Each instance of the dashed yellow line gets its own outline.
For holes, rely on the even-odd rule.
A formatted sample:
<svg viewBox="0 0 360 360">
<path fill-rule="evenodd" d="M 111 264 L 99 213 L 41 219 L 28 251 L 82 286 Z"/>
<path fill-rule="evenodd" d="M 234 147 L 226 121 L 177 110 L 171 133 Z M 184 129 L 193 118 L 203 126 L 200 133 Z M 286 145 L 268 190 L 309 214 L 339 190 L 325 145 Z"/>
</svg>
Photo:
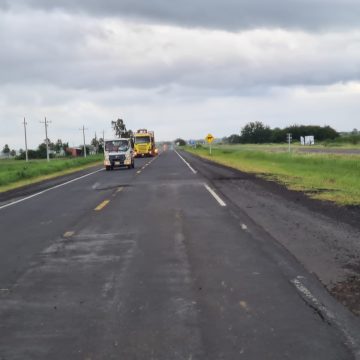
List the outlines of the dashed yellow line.
<svg viewBox="0 0 360 360">
<path fill-rule="evenodd" d="M 106 200 L 104 201 L 97 206 L 94 210 L 96 211 L 100 211 L 104 208 L 109 204 L 110 200 Z"/>
<path fill-rule="evenodd" d="M 63 236 L 64 238 L 68 238 L 74 235 L 74 231 L 68 231 L 66 232 L 65 232 Z"/>
</svg>

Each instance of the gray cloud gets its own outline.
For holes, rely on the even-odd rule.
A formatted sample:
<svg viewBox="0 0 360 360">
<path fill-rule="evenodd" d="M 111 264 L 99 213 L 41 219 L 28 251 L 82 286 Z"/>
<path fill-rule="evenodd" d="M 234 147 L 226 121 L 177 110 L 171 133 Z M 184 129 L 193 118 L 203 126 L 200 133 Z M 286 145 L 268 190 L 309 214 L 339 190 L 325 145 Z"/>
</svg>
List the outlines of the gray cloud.
<svg viewBox="0 0 360 360">
<path fill-rule="evenodd" d="M 347 0 L 281 1 L 224 1 L 219 8 L 214 2 L 197 1 L 194 5 L 187 0 L 177 4 L 167 1 L 139 2 L 109 1 L 105 4 L 97 1 L 76 2 L 58 1 L 56 8 L 51 1 L 17 0 L 7 2 L 0 0 L 0 145 L 9 142 L 18 147 L 22 146 L 21 121 L 24 114 L 32 125 L 29 129 L 32 147 L 43 140 L 43 129 L 39 122 L 45 114 L 53 121 L 51 138 L 61 137 L 76 144 L 81 142 L 81 134 L 77 129 L 85 123 L 92 131 L 102 131 L 114 117 L 123 116 L 131 128 L 156 126 L 159 139 L 171 139 L 177 137 L 202 137 L 208 130 L 220 137 L 238 131 L 247 121 L 260 120 L 272 126 L 284 126 L 294 123 L 330 124 L 340 130 L 348 130 L 358 125 L 360 82 L 360 27 L 356 20 L 360 4 Z M 328 31 L 311 31 L 316 28 Z"/>
<path fill-rule="evenodd" d="M 148 19 L 149 21 L 177 24 L 182 26 L 215 28 L 235 30 L 262 27 L 309 29 L 327 29 L 357 27 L 360 22 L 360 4 L 358 0 L 232 0 L 184 0 L 176 2 L 167 0 L 108 0 L 104 1 L 92 0 L 60 0 L 56 1 L 40 0 L 0 0 L 0 6 L 7 3 L 9 7 L 19 5 L 49 10 L 59 9 L 71 12 L 88 13 L 97 16 L 117 16 Z"/>
<path fill-rule="evenodd" d="M 319 34 L 279 30 L 256 30 L 237 33 L 199 29 L 185 29 L 176 27 L 145 25 L 118 20 L 95 19 L 91 17 L 59 13 L 27 12 L 15 14 L 0 13 L 0 41 L 2 52 L 0 59 L 0 82 L 4 84 L 52 84 L 62 88 L 94 90 L 112 88 L 168 88 L 170 93 L 173 85 L 191 88 L 210 90 L 214 94 L 251 94 L 274 86 L 323 85 L 360 80 L 360 32 L 346 32 Z"/>
</svg>

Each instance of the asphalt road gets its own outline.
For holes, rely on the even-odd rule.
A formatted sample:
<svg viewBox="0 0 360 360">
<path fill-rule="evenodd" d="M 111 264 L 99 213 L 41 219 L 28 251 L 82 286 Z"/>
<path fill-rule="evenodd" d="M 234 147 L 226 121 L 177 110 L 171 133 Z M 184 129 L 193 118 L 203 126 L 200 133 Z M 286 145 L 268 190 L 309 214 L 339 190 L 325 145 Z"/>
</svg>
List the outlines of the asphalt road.
<svg viewBox="0 0 360 360">
<path fill-rule="evenodd" d="M 0 360 L 31 359 L 193 359 L 354 359 L 358 353 L 357 325 L 353 318 L 322 289 L 322 285 L 287 251 L 264 236 L 260 241 L 249 224 L 240 216 L 234 203 L 201 174 L 193 164 L 186 164 L 175 151 L 168 151 L 153 159 L 137 159 L 135 170 L 100 171 L 27 199 L 17 198 L 17 203 L 0 205 Z"/>
</svg>

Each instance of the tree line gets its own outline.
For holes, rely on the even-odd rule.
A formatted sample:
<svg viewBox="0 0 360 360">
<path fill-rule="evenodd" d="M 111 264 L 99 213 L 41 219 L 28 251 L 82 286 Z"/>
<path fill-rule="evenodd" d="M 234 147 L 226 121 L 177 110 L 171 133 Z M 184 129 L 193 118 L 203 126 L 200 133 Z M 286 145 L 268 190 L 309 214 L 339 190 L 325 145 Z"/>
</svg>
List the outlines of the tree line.
<svg viewBox="0 0 360 360">
<path fill-rule="evenodd" d="M 47 158 L 47 143 L 50 153 L 50 157 L 63 156 L 71 156 L 70 146 L 68 142 L 64 142 L 60 139 L 53 143 L 50 139 L 46 139 L 35 149 L 28 149 L 28 159 L 43 159 Z M 127 129 L 123 119 L 118 119 L 115 121 L 111 121 L 111 125 L 116 136 L 120 138 L 120 137 L 124 137 L 128 138 L 133 136 L 133 131 Z M 98 138 L 95 133 L 95 137 L 91 140 L 90 145 L 85 145 L 87 154 L 89 154 L 91 150 L 96 153 L 100 153 L 104 151 L 104 138 Z M 20 160 L 24 160 L 26 157 L 25 151 L 21 149 L 17 151 L 13 149 L 11 150 L 8 144 L 5 144 L 1 151 L 2 154 L 6 157 L 11 157 Z M 82 156 L 84 144 L 78 146 L 79 150 Z"/>
<path fill-rule="evenodd" d="M 291 134 L 293 140 L 297 140 L 300 141 L 300 136 L 306 136 L 313 135 L 316 141 L 335 140 L 341 135 L 336 130 L 329 126 L 303 125 L 294 125 L 281 129 L 277 127 L 273 129 L 261 122 L 248 122 L 241 130 L 240 134 L 233 134 L 223 139 L 223 141 L 230 144 L 243 143 L 253 143 L 257 144 L 266 143 L 281 143 L 286 142 L 287 134 Z"/>
</svg>

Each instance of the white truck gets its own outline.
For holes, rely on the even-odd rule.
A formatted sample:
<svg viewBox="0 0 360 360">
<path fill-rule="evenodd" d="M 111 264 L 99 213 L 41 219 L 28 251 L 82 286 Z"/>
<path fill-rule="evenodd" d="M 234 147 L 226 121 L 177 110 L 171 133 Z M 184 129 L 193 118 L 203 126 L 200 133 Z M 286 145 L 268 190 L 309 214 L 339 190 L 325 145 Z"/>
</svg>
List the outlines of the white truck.
<svg viewBox="0 0 360 360">
<path fill-rule="evenodd" d="M 134 156 L 133 143 L 132 139 L 126 138 L 119 138 L 121 139 L 105 140 L 104 145 L 104 166 L 107 171 L 112 170 L 116 167 L 120 167 L 124 166 L 129 169 L 134 168 Z"/>
</svg>

